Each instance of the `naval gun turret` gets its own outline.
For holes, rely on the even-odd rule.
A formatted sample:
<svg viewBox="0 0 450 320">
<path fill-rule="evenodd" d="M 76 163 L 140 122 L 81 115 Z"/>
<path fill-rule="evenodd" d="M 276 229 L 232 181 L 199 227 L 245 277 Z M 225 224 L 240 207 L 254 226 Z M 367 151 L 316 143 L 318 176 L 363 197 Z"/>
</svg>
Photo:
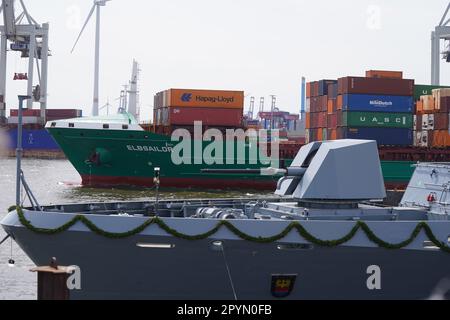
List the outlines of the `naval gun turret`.
<svg viewBox="0 0 450 320">
<path fill-rule="evenodd" d="M 212 169 L 201 170 L 205 173 L 238 173 L 270 175 L 284 175 L 278 182 L 275 194 L 279 196 L 291 198 L 302 203 L 308 202 L 333 203 L 355 203 L 368 200 L 377 200 L 386 198 L 386 193 L 376 141 L 366 140 L 356 140 L 347 139 L 333 141 L 313 142 L 302 147 L 288 169 L 268 168 L 255 170 L 247 169 L 240 170 Z"/>
<path fill-rule="evenodd" d="M 335 141 L 314 142 L 302 147 L 289 168 L 285 170 L 285 176 L 279 180 L 275 194 L 282 196 L 289 196 L 296 200 L 313 201 L 357 201 L 379 199 L 385 198 L 386 194 L 376 141 L 356 140 L 339 140 Z"/>
</svg>

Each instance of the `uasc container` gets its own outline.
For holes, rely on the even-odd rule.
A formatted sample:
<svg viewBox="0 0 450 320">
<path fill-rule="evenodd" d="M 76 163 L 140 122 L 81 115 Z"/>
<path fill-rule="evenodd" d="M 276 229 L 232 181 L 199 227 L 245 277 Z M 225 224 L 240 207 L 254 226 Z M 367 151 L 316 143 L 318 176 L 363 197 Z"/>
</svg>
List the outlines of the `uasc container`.
<svg viewBox="0 0 450 320">
<path fill-rule="evenodd" d="M 406 128 L 411 129 L 413 126 L 413 115 L 405 113 L 390 113 L 356 112 L 343 112 L 342 126 L 355 127 L 365 127 L 388 128 Z"/>
</svg>

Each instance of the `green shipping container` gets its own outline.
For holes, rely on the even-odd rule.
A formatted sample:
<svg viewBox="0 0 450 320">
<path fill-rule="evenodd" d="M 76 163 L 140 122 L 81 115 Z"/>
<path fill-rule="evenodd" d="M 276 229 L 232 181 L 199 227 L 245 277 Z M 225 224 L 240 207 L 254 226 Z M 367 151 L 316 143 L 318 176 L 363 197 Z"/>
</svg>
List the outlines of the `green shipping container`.
<svg viewBox="0 0 450 320">
<path fill-rule="evenodd" d="M 411 129 L 413 126 L 413 115 L 408 113 L 389 113 L 367 112 L 343 112 L 342 126 L 347 127 L 358 127 L 399 128 L 406 128 Z"/>
<path fill-rule="evenodd" d="M 416 84 L 414 87 L 414 97 L 415 101 L 421 100 L 420 99 L 420 97 L 424 95 L 430 95 L 432 94 L 432 90 L 436 89 L 445 88 L 450 88 L 450 86 L 444 86 L 426 85 L 422 85 Z"/>
</svg>

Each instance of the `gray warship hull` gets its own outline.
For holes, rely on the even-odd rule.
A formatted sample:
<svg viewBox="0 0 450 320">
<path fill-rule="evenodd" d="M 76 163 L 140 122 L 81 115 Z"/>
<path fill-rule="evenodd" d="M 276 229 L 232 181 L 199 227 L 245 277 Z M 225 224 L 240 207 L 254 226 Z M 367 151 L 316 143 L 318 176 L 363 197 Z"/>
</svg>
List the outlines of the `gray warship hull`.
<svg viewBox="0 0 450 320">
<path fill-rule="evenodd" d="M 108 239 L 91 232 L 79 222 L 68 231 L 52 236 L 36 234 L 21 226 L 16 214 L 11 213 L 3 225 L 36 265 L 47 265 L 52 257 L 56 257 L 61 265 L 78 265 L 81 270 L 81 290 L 71 290 L 71 299 L 214 299 L 245 299 L 255 300 L 274 299 L 271 289 L 271 276 L 280 274 L 297 275 L 295 285 L 287 299 L 425 299 L 430 297 L 441 281 L 450 277 L 450 254 L 443 252 L 429 244 L 427 236 L 423 232 L 406 249 L 394 250 L 380 248 L 371 242 L 361 230 L 345 245 L 333 248 L 326 248 L 310 244 L 293 231 L 285 239 L 273 243 L 261 244 L 240 239 L 227 229 L 222 229 L 213 237 L 202 240 L 183 240 L 168 235 L 156 226 L 151 226 L 141 234 L 125 239 Z M 408 239 L 417 222 L 370 222 L 368 226 L 384 240 L 396 243 Z M 336 239 L 348 234 L 355 222 L 344 222 L 303 221 L 302 225 L 317 237 L 324 239 Z M 250 234 L 274 235 L 284 229 L 289 224 L 283 221 L 262 223 L 241 220 L 232 223 Z M 91 220 L 99 226 L 111 231 L 124 232 L 144 221 L 129 217 L 115 217 L 114 225 L 105 217 L 92 215 Z M 210 230 L 216 225 L 214 221 L 201 221 L 169 218 L 166 222 L 175 230 L 189 230 L 193 234 Z M 54 213 L 32 213 L 26 216 L 37 226 L 55 227 L 69 220 L 71 216 L 61 217 Z M 381 272 L 381 289 L 370 290 L 367 284 L 369 277 L 368 268 L 373 265 L 378 266 Z M 449 222 L 430 223 L 433 232 L 441 238 L 448 238 Z M 166 248 L 147 248 L 141 244 L 152 244 L 167 245 Z M 223 250 L 218 250 L 213 243 L 218 239 L 223 242 Z"/>
</svg>

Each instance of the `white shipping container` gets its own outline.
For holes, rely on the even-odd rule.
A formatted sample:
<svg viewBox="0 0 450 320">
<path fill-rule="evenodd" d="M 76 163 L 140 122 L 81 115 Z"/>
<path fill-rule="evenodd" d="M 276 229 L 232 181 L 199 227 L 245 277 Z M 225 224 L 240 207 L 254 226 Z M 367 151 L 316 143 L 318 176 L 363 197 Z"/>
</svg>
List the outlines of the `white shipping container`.
<svg viewBox="0 0 450 320">
<path fill-rule="evenodd" d="M 37 124 L 41 123 L 40 119 L 42 119 L 39 117 L 27 116 L 23 116 L 25 117 L 22 117 L 22 123 L 25 124 Z M 11 124 L 18 124 L 18 118 L 17 116 L 13 116 L 8 118 L 8 123 Z"/>
<path fill-rule="evenodd" d="M 308 114 L 310 111 L 311 104 L 311 100 L 310 98 L 306 98 L 306 110 L 305 110 Z"/>
<path fill-rule="evenodd" d="M 428 131 L 415 131 L 414 134 L 414 146 L 417 147 L 425 147 L 425 148 L 429 146 Z"/>
<path fill-rule="evenodd" d="M 428 130 L 434 130 L 434 114 L 429 114 L 427 118 L 428 120 Z"/>
</svg>

